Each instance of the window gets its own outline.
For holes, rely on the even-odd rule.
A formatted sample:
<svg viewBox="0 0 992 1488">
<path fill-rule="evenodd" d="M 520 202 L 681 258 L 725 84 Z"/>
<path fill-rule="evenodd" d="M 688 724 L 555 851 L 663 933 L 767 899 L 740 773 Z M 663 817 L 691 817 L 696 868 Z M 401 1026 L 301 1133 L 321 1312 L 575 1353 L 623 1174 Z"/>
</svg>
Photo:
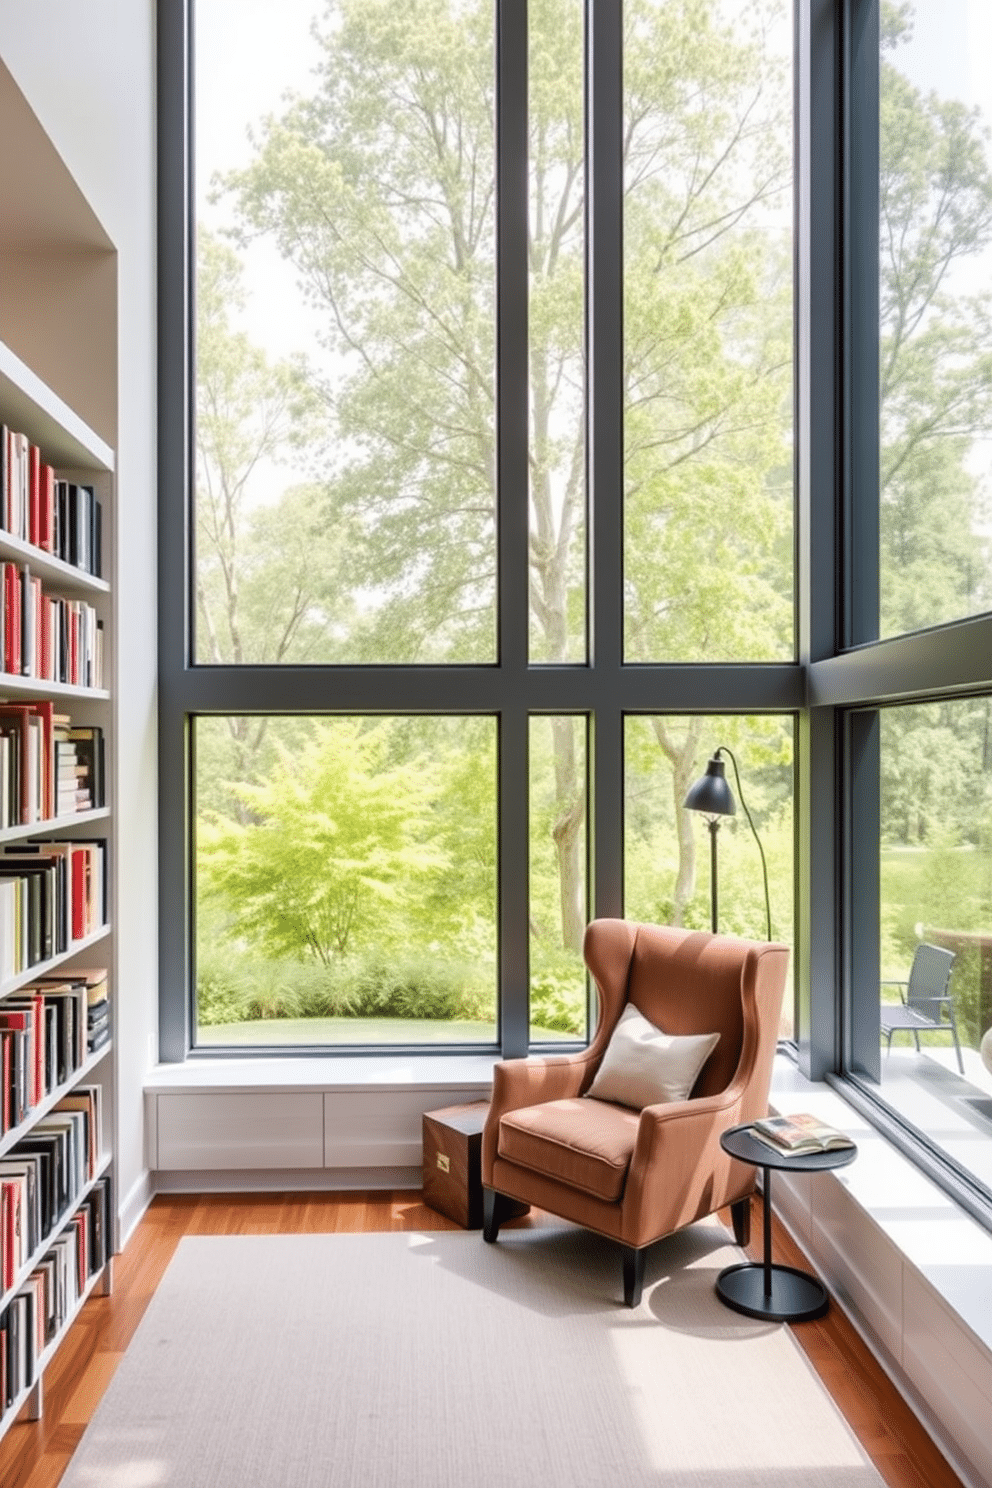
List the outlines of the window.
<svg viewBox="0 0 992 1488">
<path fill-rule="evenodd" d="M 992 156 L 989 149 L 992 95 L 987 69 L 977 63 L 992 43 L 992 20 L 985 6 L 967 4 L 950 8 L 936 0 L 920 0 L 882 15 L 880 68 L 879 219 L 880 600 L 882 636 L 919 629 L 987 610 L 992 606 L 992 382 L 989 371 L 992 342 L 988 283 L 992 260 Z"/>
<path fill-rule="evenodd" d="M 926 0 L 889 9 L 861 0 L 851 7 L 847 128 L 859 143 L 848 159 L 847 317 L 846 476 L 843 637 L 852 649 L 812 665 L 810 727 L 824 792 L 810 791 L 811 828 L 830 851 L 809 869 L 825 889 L 828 874 L 843 885 L 836 909 L 845 949 L 835 981 L 845 989 L 839 1045 L 826 1028 L 828 997 L 810 1010 L 811 1041 L 820 1045 L 823 1072 L 840 1071 L 848 1093 L 984 1223 L 992 1222 L 992 1169 L 980 1158 L 992 1128 L 992 1081 L 978 1051 L 991 1015 L 986 948 L 992 921 L 988 823 L 990 792 L 989 712 L 992 663 L 988 457 L 992 386 L 988 349 L 987 253 L 992 229 L 992 162 L 987 81 L 976 68 L 986 8 L 967 4 L 948 9 Z M 818 817 L 840 788 L 844 805 L 840 838 Z M 921 998 L 915 976 L 928 968 L 930 979 Z"/>
<path fill-rule="evenodd" d="M 227 717 L 196 720 L 195 919 L 197 930 L 197 1045 L 482 1042 L 496 1041 L 496 737 L 493 718 L 440 717 L 334 717 Z"/>
<path fill-rule="evenodd" d="M 586 1039 L 590 1007 L 580 937 L 589 915 L 639 914 L 694 925 L 700 908 L 665 835 L 687 842 L 699 831 L 678 795 L 722 738 L 740 745 L 745 788 L 770 844 L 776 937 L 792 935 L 792 735 L 804 691 L 795 653 L 792 342 L 792 14 L 786 1 L 704 0 L 697 27 L 669 0 L 498 0 L 294 0 L 284 6 L 189 0 L 190 49 L 174 7 L 161 8 L 163 245 L 162 757 L 162 1058 L 251 1049 L 458 1046 L 514 1053 Z M 742 886 L 733 925 L 761 935 L 747 841 L 728 832 L 727 874 Z M 171 515 L 188 510 L 188 540 Z"/>
</svg>

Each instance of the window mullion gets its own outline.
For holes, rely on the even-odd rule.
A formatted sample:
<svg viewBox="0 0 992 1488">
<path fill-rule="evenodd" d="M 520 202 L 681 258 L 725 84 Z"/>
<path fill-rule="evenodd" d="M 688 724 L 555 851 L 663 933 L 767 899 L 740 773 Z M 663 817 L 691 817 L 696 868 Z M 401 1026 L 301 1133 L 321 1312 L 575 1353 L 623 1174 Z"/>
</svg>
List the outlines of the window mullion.
<svg viewBox="0 0 992 1488">
<path fill-rule="evenodd" d="M 587 421 L 588 480 L 590 512 L 589 641 L 591 663 L 596 668 L 598 704 L 593 715 L 590 781 L 592 790 L 591 877 L 593 912 L 597 917 L 622 915 L 623 795 L 622 711 L 619 703 L 623 646 L 623 292 L 622 7 L 609 0 L 588 0 L 586 42 L 586 233 Z"/>
<path fill-rule="evenodd" d="M 528 270 L 528 83 L 527 6 L 524 0 L 498 0 L 496 61 L 497 255 L 496 423 L 497 427 L 498 595 L 499 664 L 503 677 L 499 759 L 499 932 L 500 1038 L 505 1057 L 526 1054 L 529 1039 L 528 728 L 525 703 L 528 650 L 529 535 L 528 528 L 529 461 Z"/>
</svg>

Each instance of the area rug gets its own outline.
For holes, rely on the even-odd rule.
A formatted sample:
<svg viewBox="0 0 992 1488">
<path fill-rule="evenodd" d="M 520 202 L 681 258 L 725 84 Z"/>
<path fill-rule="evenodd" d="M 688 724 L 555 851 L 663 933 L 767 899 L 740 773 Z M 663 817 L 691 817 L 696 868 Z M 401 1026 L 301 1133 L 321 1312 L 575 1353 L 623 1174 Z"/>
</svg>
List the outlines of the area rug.
<svg viewBox="0 0 992 1488">
<path fill-rule="evenodd" d="M 716 1270 L 740 1258 L 715 1220 L 668 1239 L 649 1252 L 642 1304 L 635 1311 L 623 1307 L 617 1248 L 573 1227 L 505 1230 L 493 1247 L 471 1232 L 184 1238 L 70 1464 L 62 1488 L 477 1488 L 879 1488 L 881 1481 L 786 1328 L 749 1320 L 726 1309 L 712 1291 Z"/>
</svg>

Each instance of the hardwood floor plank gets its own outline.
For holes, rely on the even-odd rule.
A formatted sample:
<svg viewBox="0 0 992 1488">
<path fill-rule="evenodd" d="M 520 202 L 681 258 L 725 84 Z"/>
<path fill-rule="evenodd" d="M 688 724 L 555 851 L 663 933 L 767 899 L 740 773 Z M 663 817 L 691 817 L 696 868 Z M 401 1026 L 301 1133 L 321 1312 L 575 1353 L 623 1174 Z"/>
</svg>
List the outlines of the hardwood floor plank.
<svg viewBox="0 0 992 1488">
<path fill-rule="evenodd" d="M 125 1353 L 100 1350 L 95 1353 L 89 1365 L 60 1415 L 60 1424 L 85 1427 L 91 1418 Z"/>
<path fill-rule="evenodd" d="M 113 1296 L 90 1298 L 45 1375 L 45 1416 L 40 1423 L 16 1423 L 0 1443 L 0 1483 L 5 1488 L 57 1488 L 71 1455 L 113 1375 L 181 1239 L 184 1235 L 369 1233 L 392 1230 L 457 1230 L 457 1224 L 425 1206 L 418 1190 L 333 1193 L 166 1195 L 155 1198 L 124 1253 L 115 1259 Z M 792 1328 L 796 1339 L 889 1488 L 962 1488 L 959 1480 L 841 1310 L 834 1305 L 824 1318 Z M 801 1252 L 777 1221 L 773 1225 L 774 1259 L 807 1268 Z M 529 1216 L 511 1222 L 515 1228 L 560 1224 L 559 1220 L 534 1210 Z M 761 1245 L 760 1201 L 754 1201 L 751 1254 L 758 1259 Z"/>
</svg>

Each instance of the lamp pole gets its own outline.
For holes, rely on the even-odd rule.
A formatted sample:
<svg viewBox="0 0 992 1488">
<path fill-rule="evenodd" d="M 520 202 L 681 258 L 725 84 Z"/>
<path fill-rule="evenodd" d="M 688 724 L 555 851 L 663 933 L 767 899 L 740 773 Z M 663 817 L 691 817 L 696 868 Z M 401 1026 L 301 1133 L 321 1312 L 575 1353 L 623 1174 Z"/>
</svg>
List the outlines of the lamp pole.
<svg viewBox="0 0 992 1488">
<path fill-rule="evenodd" d="M 718 891 L 717 868 L 717 834 L 720 823 L 718 817 L 711 817 L 707 823 L 710 835 L 710 870 L 711 892 L 711 927 L 713 934 L 717 933 L 718 927 Z"/>
</svg>

